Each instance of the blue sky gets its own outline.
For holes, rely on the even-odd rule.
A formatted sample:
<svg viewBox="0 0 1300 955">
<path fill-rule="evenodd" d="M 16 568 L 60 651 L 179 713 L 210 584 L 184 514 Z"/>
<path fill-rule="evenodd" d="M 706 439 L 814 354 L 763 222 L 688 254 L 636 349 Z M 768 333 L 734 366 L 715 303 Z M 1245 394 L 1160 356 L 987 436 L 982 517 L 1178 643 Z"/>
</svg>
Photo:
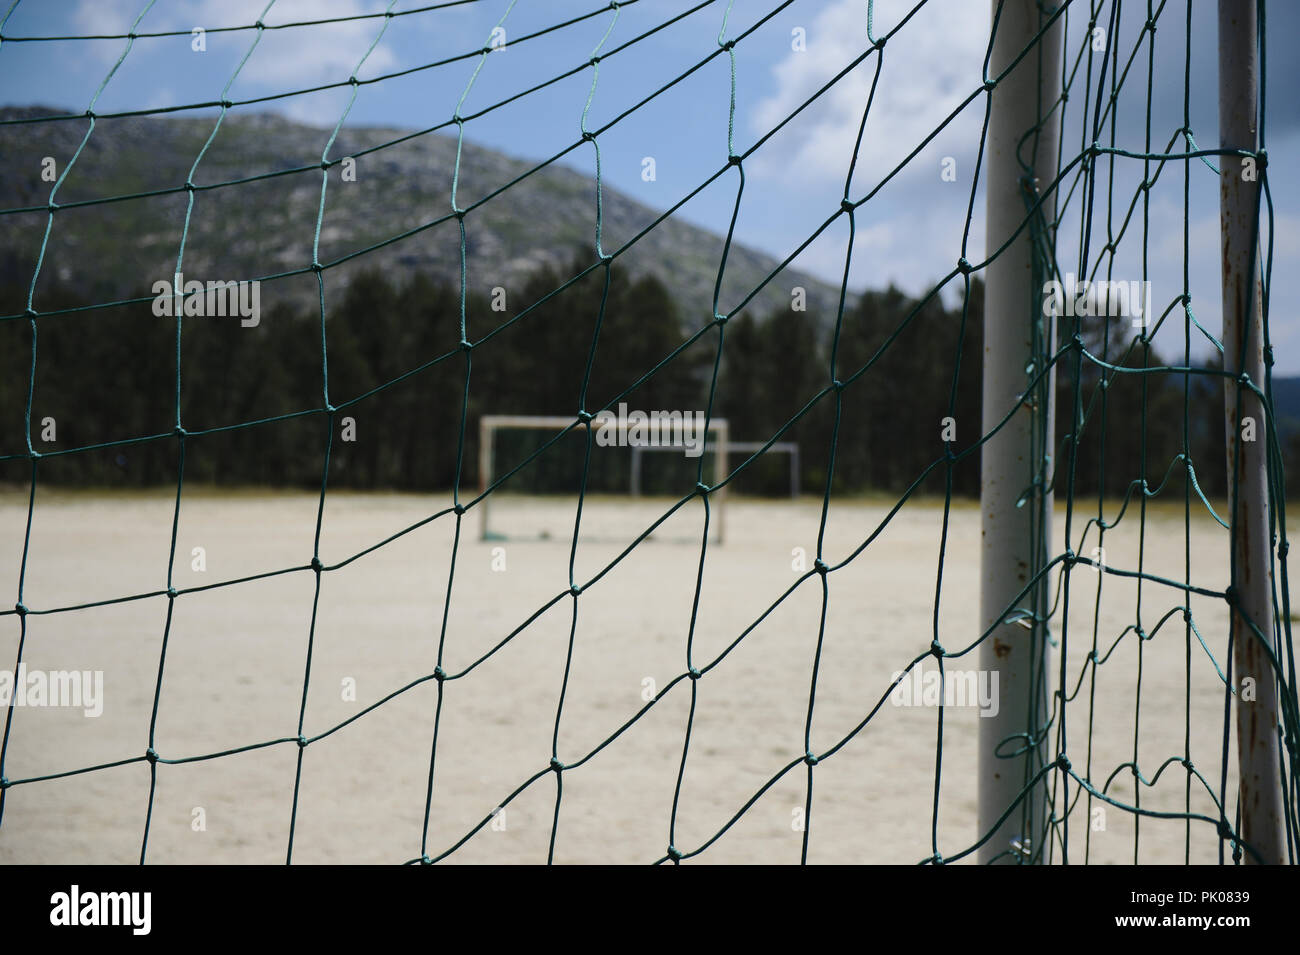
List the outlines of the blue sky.
<svg viewBox="0 0 1300 955">
<path fill-rule="evenodd" d="M 187 30 L 184 36 L 138 38 L 95 104 L 97 112 L 171 107 L 227 97 L 236 101 L 397 72 L 481 48 L 501 24 L 507 48 L 360 87 L 347 123 L 419 128 L 448 121 L 463 95 L 462 115 L 486 108 L 614 48 L 696 6 L 701 0 L 640 0 L 615 12 L 591 0 L 483 0 L 402 16 L 266 31 L 208 32 L 205 52 L 192 51 L 189 29 L 272 23 L 415 9 L 422 0 L 275 0 L 155 0 L 136 32 Z M 587 128 L 598 129 L 717 50 L 719 38 L 736 38 L 781 4 L 778 0 L 714 0 L 651 37 L 465 125 L 467 138 L 522 158 L 545 159 L 576 141 L 590 94 Z M 859 211 L 851 288 L 897 285 L 915 294 L 928 289 L 959 257 L 984 106 L 980 96 Z M 924 5 L 886 47 L 880 82 L 850 193 L 856 199 L 872 189 L 979 84 L 991 10 L 983 0 L 945 0 Z M 837 208 L 876 62 L 873 55 L 746 159 L 747 185 L 737 224 L 737 240 L 784 259 Z M 673 205 L 716 171 L 728 158 L 730 61 L 724 53 L 599 135 L 604 181 L 658 209 Z M 796 0 L 736 45 L 735 147 L 744 152 L 866 47 L 866 0 Z M 128 44 L 123 39 L 0 43 L 0 84 L 5 102 L 83 111 Z M 1300 149 L 1300 109 L 1292 98 L 1300 77 L 1285 44 L 1300 33 L 1300 11 L 1294 3 L 1269 4 L 1269 140 L 1275 213 L 1275 277 L 1300 271 L 1300 192 L 1278 171 L 1295 167 Z M 3 29 L 9 37 L 126 33 L 149 0 L 20 0 Z M 1207 328 L 1219 329 L 1218 180 L 1208 168 L 1195 166 L 1189 220 L 1193 306 Z M 1156 300 L 1173 299 L 1182 285 L 1182 169 L 1169 168 L 1152 194 L 1150 275 Z M 1158 23 L 1152 142 L 1161 150 L 1182 120 L 1185 4 L 1168 0 Z M 1202 148 L 1217 144 L 1215 2 L 1194 0 L 1191 125 Z M 347 108 L 353 91 L 348 86 L 236 109 L 271 110 L 322 127 L 320 147 Z M 735 201 L 737 176 L 731 171 L 683 207 L 681 216 L 715 231 L 725 231 Z M 1121 97 L 1117 139 L 1127 149 L 1142 149 L 1147 64 L 1143 49 Z M 837 284 L 843 269 L 848 225 L 843 217 L 795 261 L 797 265 Z M 1280 306 L 1271 315 L 1280 373 L 1300 374 L 1300 324 Z M 1115 37 L 1125 60 L 1134 47 L 1145 9 L 1130 2 Z M 1140 278 L 1139 236 L 1129 234 L 1116 261 L 1116 277 Z M 873 8 L 876 34 L 888 32 L 915 3 L 879 2 Z M 1118 215 L 1140 179 L 1141 165 L 1121 161 L 1115 191 Z M 1063 271 L 1077 262 L 1077 196 L 1059 245 Z M 1078 150 L 1082 127 L 1082 78 L 1067 113 L 1067 151 Z M 983 191 L 979 191 L 967 255 L 977 262 L 983 252 Z M 594 174 L 595 148 L 587 144 L 565 158 L 565 164 Z M 1182 352 L 1180 321 L 1156 340 L 1167 355 Z M 533 40 L 526 35 L 597 9 L 598 15 Z M 1082 41 L 1081 16 L 1073 15 L 1067 49 L 1070 66 Z M 944 156 L 957 160 L 957 182 L 939 178 Z M 641 177 L 646 156 L 655 158 L 655 181 Z M 1093 223 L 1104 234 L 1104 206 Z M 217 117 L 211 108 L 182 115 Z"/>
</svg>

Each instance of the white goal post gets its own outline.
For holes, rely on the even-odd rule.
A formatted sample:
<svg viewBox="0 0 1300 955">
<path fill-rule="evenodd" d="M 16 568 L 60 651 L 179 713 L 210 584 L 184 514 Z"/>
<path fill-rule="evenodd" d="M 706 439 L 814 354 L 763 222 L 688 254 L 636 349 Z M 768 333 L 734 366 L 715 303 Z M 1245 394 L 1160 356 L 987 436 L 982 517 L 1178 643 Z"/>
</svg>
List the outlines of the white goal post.
<svg viewBox="0 0 1300 955">
<path fill-rule="evenodd" d="M 480 419 L 479 466 L 479 540 L 486 540 L 490 538 L 489 519 L 492 494 L 487 493 L 494 479 L 494 434 L 503 429 L 561 431 L 575 426 L 576 418 L 564 416 L 510 415 L 483 415 Z M 635 493 L 639 493 L 639 452 L 647 450 L 669 450 L 684 451 L 688 445 L 682 442 L 680 432 L 675 438 L 668 426 L 661 428 L 658 419 L 637 426 L 646 432 L 648 443 L 632 444 L 628 439 L 628 432 L 632 426 L 622 415 L 593 423 L 593 427 L 610 428 L 619 435 L 618 447 L 628 447 L 634 453 L 633 478 Z M 728 454 L 733 448 L 729 443 L 729 426 L 726 419 L 716 418 L 707 423 L 707 450 L 714 453 L 713 483 L 720 484 L 728 474 Z M 710 495 L 713 504 L 719 544 L 725 539 L 725 521 L 727 486 Z"/>
</svg>

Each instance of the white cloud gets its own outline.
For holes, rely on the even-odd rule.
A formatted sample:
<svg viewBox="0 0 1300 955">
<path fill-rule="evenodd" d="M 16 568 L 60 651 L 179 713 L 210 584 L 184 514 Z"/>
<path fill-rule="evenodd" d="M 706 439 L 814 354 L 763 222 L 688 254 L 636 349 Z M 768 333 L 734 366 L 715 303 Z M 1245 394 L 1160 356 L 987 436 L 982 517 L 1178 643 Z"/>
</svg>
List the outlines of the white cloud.
<svg viewBox="0 0 1300 955">
<path fill-rule="evenodd" d="M 985 105 L 981 94 L 854 215 L 857 228 L 850 283 L 855 288 L 882 288 L 892 282 L 910 294 L 922 294 L 952 269 L 959 256 Z M 850 196 L 861 199 L 917 148 L 971 92 L 980 88 L 990 20 L 986 3 L 948 0 L 923 6 L 885 45 L 882 70 L 862 141 Z M 808 222 L 794 221 L 798 213 L 784 217 L 782 227 L 797 235 L 814 226 L 838 205 L 877 63 L 873 53 L 757 151 L 749 168 L 793 199 L 795 208 L 809 208 Z M 807 51 L 786 53 L 772 68 L 773 92 L 757 104 L 748 118 L 755 137 L 765 134 L 868 48 L 865 6 L 860 0 L 834 0 L 825 4 L 807 27 Z M 800 264 L 837 283 L 843 270 L 844 238 L 838 229 L 835 237 L 824 237 L 807 250 Z M 916 4 L 903 0 L 877 2 L 873 25 L 875 36 L 887 35 Z M 977 200 L 968 256 L 977 259 L 983 247 L 982 200 Z M 941 181 L 941 160 L 948 155 L 957 159 L 957 182 Z"/>
<path fill-rule="evenodd" d="M 885 45 L 882 70 L 858 164 L 874 183 L 906 157 L 963 99 L 982 84 L 981 68 L 988 40 L 989 9 L 986 3 L 952 0 L 942 4 L 927 4 Z M 874 53 L 838 82 L 796 120 L 797 134 L 772 141 L 777 154 L 762 149 L 759 171 L 775 172 L 798 168 L 812 175 L 843 177 L 854 146 L 876 66 Z M 807 52 L 790 52 L 773 69 L 776 91 L 757 105 L 752 117 L 756 136 L 773 127 L 839 72 L 868 46 L 864 4 L 857 0 L 836 0 L 824 6 L 807 30 Z M 977 99 L 947 127 L 974 154 L 983 112 L 983 102 Z M 915 4 L 904 0 L 887 0 L 875 4 L 874 31 L 877 36 L 887 34 Z"/>
<path fill-rule="evenodd" d="M 368 19 L 266 32 L 254 53 L 238 74 L 242 82 L 261 88 L 264 93 L 346 80 L 385 24 L 383 18 Z M 154 7 L 137 28 L 144 32 L 204 29 L 254 24 L 267 6 L 265 0 L 198 0 L 184 5 L 160 4 Z M 267 25 L 382 12 L 387 5 L 377 0 L 280 0 L 263 19 Z M 83 33 L 126 33 L 138 12 L 138 0 L 80 0 L 72 20 Z M 382 41 L 366 59 L 362 76 L 391 69 L 396 59 Z M 96 52 L 114 62 L 122 51 L 107 44 L 95 44 Z M 251 45 L 256 33 L 252 30 L 230 35 L 241 37 L 239 56 Z"/>
</svg>

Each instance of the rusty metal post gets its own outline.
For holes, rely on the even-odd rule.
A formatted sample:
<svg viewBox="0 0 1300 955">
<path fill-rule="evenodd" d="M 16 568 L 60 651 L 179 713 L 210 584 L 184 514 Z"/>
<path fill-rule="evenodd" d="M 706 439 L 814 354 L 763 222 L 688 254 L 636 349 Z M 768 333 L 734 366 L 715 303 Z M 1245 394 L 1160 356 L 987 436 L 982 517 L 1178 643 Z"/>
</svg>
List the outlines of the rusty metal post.
<svg viewBox="0 0 1300 955">
<path fill-rule="evenodd" d="M 1249 619 L 1271 644 L 1274 630 L 1267 477 L 1267 427 L 1261 398 L 1236 380 L 1225 384 L 1225 417 L 1234 568 L 1231 584 L 1235 600 L 1231 620 L 1239 774 L 1241 837 L 1261 856 L 1257 861 L 1248 851 L 1246 861 L 1279 864 L 1286 862 L 1278 739 L 1278 698 L 1275 676 L 1264 641 L 1250 628 Z M 1262 285 L 1256 250 L 1258 238 L 1259 169 L 1252 159 L 1224 155 L 1220 174 L 1221 198 L 1223 337 L 1225 370 L 1246 376 L 1256 388 L 1265 386 Z M 1258 82 L 1257 13 L 1255 0 L 1220 0 L 1218 22 L 1220 148 L 1255 152 L 1258 148 Z M 1242 682 L 1253 682 L 1254 700 L 1246 700 Z M 1248 441 L 1240 429 L 1251 418 Z"/>
</svg>

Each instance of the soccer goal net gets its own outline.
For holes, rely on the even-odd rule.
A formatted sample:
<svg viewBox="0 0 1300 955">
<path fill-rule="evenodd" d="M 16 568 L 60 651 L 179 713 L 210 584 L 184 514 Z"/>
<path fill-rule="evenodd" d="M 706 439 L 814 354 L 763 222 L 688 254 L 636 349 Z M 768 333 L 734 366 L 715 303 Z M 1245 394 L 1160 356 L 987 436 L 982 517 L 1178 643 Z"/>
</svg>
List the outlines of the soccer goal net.
<svg viewBox="0 0 1300 955">
<path fill-rule="evenodd" d="M 1132 2 L 1083 0 L 437 3 L 96 4 L 77 9 L 14 0 L 0 17 L 0 115 L 0 494 L 4 727 L 0 745 L 0 861 L 446 861 L 1293 862 L 1300 845 L 1300 725 L 1289 600 L 1284 419 L 1274 402 L 1273 367 L 1300 368 L 1269 330 L 1271 275 L 1298 263 L 1269 188 L 1266 3 Z"/>
</svg>

